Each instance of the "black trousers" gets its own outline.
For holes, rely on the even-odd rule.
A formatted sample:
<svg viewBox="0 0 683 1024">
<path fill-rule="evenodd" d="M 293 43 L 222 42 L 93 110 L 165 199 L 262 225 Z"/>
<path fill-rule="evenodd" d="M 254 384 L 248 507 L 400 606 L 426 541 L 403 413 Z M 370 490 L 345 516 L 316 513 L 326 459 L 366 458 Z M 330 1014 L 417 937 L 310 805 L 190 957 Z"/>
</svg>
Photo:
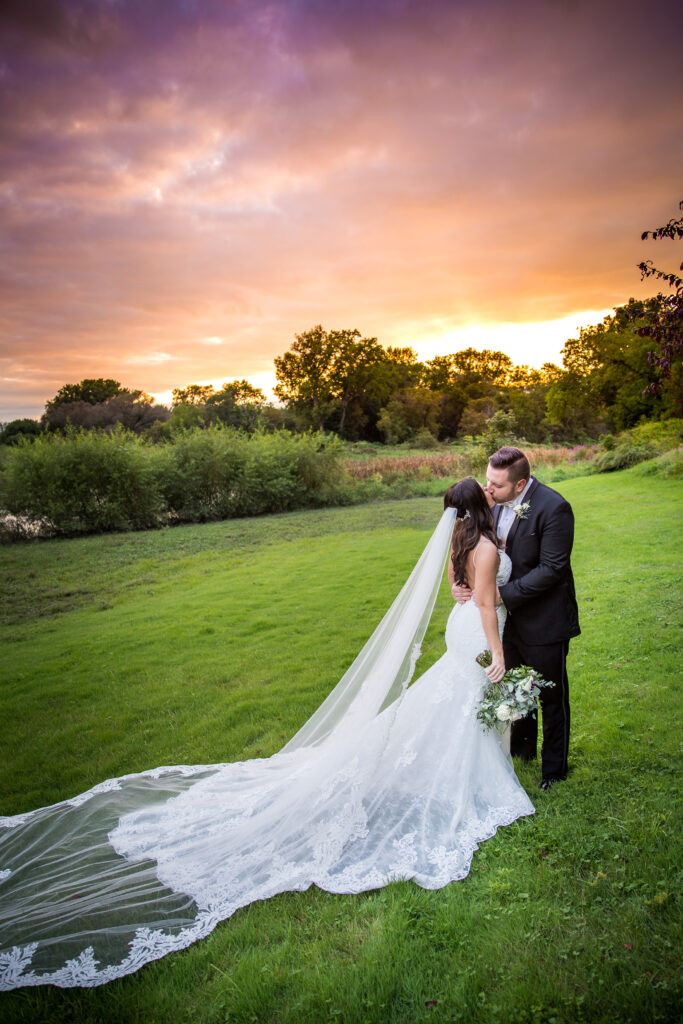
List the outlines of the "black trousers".
<svg viewBox="0 0 683 1024">
<path fill-rule="evenodd" d="M 543 739 L 541 751 L 543 778 L 565 778 L 567 773 L 570 724 L 570 712 L 566 663 L 568 641 L 545 645 L 525 645 L 513 636 L 504 636 L 503 643 L 506 668 L 528 665 L 537 670 L 545 679 L 554 681 L 556 686 L 542 689 L 541 696 Z M 526 760 L 537 757 L 538 718 L 528 716 L 511 724 L 510 754 Z"/>
</svg>

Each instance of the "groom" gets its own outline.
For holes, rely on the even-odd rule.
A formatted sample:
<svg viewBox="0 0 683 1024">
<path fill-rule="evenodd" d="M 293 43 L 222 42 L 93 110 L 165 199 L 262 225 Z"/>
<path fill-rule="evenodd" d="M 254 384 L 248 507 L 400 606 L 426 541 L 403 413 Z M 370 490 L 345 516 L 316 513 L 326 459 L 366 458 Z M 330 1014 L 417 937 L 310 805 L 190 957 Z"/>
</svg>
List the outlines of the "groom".
<svg viewBox="0 0 683 1024">
<path fill-rule="evenodd" d="M 531 477 L 529 463 L 523 452 L 514 447 L 502 447 L 489 458 L 486 492 L 494 502 L 494 523 L 497 534 L 512 562 L 511 580 L 499 588 L 500 597 L 508 611 L 503 637 L 503 644 L 506 669 L 528 664 L 556 685 L 541 690 L 543 738 L 542 749 L 542 789 L 548 792 L 555 782 L 566 778 L 570 719 L 566 661 L 569 639 L 579 634 L 578 611 L 570 562 L 575 521 L 570 504 L 558 493 Z M 510 753 L 526 761 L 536 757 L 538 723 L 535 717 L 528 716 L 511 724 Z M 456 600 L 467 599 L 470 593 L 457 587 Z"/>
</svg>

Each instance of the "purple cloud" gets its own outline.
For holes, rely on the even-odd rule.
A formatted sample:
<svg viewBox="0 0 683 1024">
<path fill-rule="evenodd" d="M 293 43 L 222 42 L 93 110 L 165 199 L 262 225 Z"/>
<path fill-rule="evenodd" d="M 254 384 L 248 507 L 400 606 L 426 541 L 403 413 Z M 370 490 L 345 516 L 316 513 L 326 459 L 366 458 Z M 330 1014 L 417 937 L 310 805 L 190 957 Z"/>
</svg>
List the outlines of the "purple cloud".
<svg viewBox="0 0 683 1024">
<path fill-rule="evenodd" d="M 632 2 L 390 2 L 378 3 L 270 2 L 47 2 L 26 5 L 14 0 L 4 5 L 0 30 L 0 207 L 4 268 L 0 275 L 0 375 L 3 380 L 0 419 L 37 413 L 64 381 L 103 375 L 156 392 L 197 380 L 263 373 L 298 333 L 314 323 L 357 327 L 387 344 L 470 322 L 549 320 L 581 310 L 607 308 L 653 289 L 640 284 L 635 266 L 646 255 L 639 233 L 669 218 L 681 196 L 680 72 L 674 3 L 656 0 L 646 8 Z M 202 344 L 207 336 L 226 339 L 221 347 Z"/>
</svg>

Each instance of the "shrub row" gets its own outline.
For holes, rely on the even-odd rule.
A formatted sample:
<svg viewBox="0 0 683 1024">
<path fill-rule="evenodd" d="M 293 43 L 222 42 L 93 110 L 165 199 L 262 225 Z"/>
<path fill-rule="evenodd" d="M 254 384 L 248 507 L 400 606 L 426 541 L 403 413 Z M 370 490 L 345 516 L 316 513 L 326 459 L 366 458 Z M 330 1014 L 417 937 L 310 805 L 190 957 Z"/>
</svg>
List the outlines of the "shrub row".
<svg viewBox="0 0 683 1024">
<path fill-rule="evenodd" d="M 249 435 L 217 426 L 180 435 L 173 443 L 157 446 L 121 429 L 108 433 L 71 430 L 64 434 L 45 435 L 6 450 L 0 477 L 0 507 L 4 513 L 3 532 L 9 538 L 31 535 L 70 536 L 86 533 L 147 528 L 175 522 L 197 522 L 337 503 L 343 501 L 343 473 L 338 442 L 322 435 L 260 434 Z"/>
<path fill-rule="evenodd" d="M 247 434 L 218 425 L 205 429 L 182 432 L 170 442 L 159 446 L 120 428 L 110 433 L 71 429 L 63 434 L 47 434 L 5 448 L 0 467 L 0 541 L 29 536 L 70 536 L 87 533 L 148 528 L 172 523 L 205 521 L 298 509 L 440 493 L 451 482 L 466 475 L 483 476 L 489 450 L 475 443 L 436 452 L 343 460 L 344 446 L 337 438 L 321 434 L 295 435 L 285 432 Z M 541 479 L 551 482 L 580 474 L 625 468 L 680 446 L 681 420 L 646 425 L 614 438 L 608 435 L 599 445 L 576 448 L 535 448 L 520 442 Z M 657 461 L 651 472 L 681 475 L 680 447 L 677 455 Z"/>
</svg>

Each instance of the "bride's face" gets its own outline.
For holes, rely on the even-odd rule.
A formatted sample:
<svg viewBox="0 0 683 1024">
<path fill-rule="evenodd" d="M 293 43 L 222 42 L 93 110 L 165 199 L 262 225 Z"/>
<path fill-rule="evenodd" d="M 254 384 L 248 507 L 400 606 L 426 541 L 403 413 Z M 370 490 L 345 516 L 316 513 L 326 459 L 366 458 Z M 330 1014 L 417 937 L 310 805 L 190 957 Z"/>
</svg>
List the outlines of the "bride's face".
<svg viewBox="0 0 683 1024">
<path fill-rule="evenodd" d="M 495 500 L 489 492 L 486 485 L 479 484 L 484 494 L 485 499 L 490 509 L 495 505 Z"/>
</svg>

